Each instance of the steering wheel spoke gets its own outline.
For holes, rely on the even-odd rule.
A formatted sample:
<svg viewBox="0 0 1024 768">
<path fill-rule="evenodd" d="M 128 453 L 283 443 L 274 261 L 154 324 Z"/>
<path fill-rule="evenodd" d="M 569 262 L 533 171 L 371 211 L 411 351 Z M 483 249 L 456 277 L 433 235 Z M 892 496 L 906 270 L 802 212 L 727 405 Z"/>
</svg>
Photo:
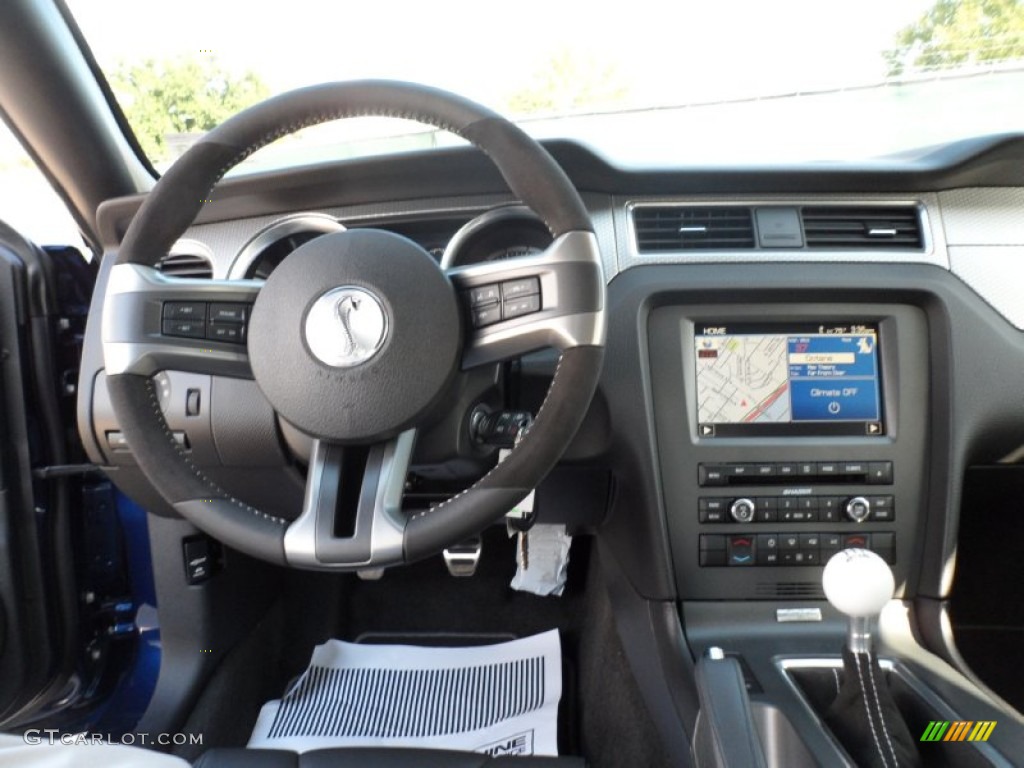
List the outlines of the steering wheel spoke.
<svg viewBox="0 0 1024 768">
<path fill-rule="evenodd" d="M 136 264 L 117 264 L 111 269 L 103 311 L 103 337 L 106 373 L 112 375 L 126 373 L 148 375 L 167 369 L 248 378 L 252 376 L 246 344 L 246 332 L 250 311 L 263 283 L 253 280 L 212 280 L 168 277 L 153 267 Z"/>
<path fill-rule="evenodd" d="M 531 256 L 454 268 L 448 272 L 464 306 L 468 334 L 462 361 L 463 369 L 513 358 L 544 347 L 553 347 L 561 351 L 580 346 L 599 346 L 604 343 L 605 327 L 602 302 L 603 286 L 600 254 L 596 237 L 592 232 L 574 231 L 559 236 L 542 254 Z"/>
<path fill-rule="evenodd" d="M 401 510 L 402 496 L 416 438 L 416 430 L 410 429 L 390 440 L 362 450 L 320 440 L 315 441 L 310 461 L 302 514 L 288 527 L 284 537 L 285 558 L 289 565 L 302 568 L 350 570 L 390 565 L 402 561 L 405 523 Z"/>
</svg>

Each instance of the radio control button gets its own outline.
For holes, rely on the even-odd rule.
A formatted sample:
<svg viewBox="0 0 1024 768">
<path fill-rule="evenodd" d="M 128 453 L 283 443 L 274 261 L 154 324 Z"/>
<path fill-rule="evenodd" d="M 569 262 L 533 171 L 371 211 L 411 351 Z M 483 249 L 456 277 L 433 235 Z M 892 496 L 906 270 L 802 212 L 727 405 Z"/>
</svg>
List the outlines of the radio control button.
<svg viewBox="0 0 1024 768">
<path fill-rule="evenodd" d="M 894 502 L 892 496 L 869 497 L 872 506 L 871 517 L 872 520 L 878 522 L 890 522 L 894 521 Z"/>
<path fill-rule="evenodd" d="M 725 511 L 722 509 L 709 510 L 711 509 L 699 509 L 699 523 L 721 523 L 728 522 Z"/>
<path fill-rule="evenodd" d="M 889 485 L 893 484 L 893 463 L 889 461 L 883 462 L 869 462 L 868 467 L 867 482 L 870 484 L 884 484 Z"/>
<path fill-rule="evenodd" d="M 777 470 L 777 475 L 784 477 L 796 477 L 798 474 L 798 464 L 787 463 L 778 465 Z"/>
<path fill-rule="evenodd" d="M 793 510 L 780 512 L 779 519 L 782 522 L 802 523 L 807 522 L 815 522 L 818 518 L 818 514 L 816 510 Z"/>
<path fill-rule="evenodd" d="M 848 518 L 852 521 L 859 523 L 864 522 L 871 514 L 871 503 L 864 497 L 859 496 L 849 499 L 846 505 L 845 511 Z"/>
<path fill-rule="evenodd" d="M 756 510 L 755 521 L 761 523 L 777 521 L 777 510 L 776 499 L 773 497 L 758 497 L 754 499 Z"/>
<path fill-rule="evenodd" d="M 758 506 L 756 512 L 755 521 L 759 523 L 767 523 L 776 522 L 778 519 L 778 514 L 775 509 L 765 508 Z"/>
<path fill-rule="evenodd" d="M 748 523 L 753 521 L 757 508 L 755 503 L 751 499 L 745 498 L 741 498 L 734 501 L 730 508 L 730 514 L 735 521 L 741 523 Z"/>
<path fill-rule="evenodd" d="M 701 510 L 724 512 L 727 508 L 727 499 L 720 497 L 701 497 L 698 502 L 699 508 Z"/>
<path fill-rule="evenodd" d="M 727 484 L 727 472 L 726 468 L 720 465 L 707 465 L 701 464 L 698 468 L 698 481 L 701 486 L 723 486 Z"/>
</svg>

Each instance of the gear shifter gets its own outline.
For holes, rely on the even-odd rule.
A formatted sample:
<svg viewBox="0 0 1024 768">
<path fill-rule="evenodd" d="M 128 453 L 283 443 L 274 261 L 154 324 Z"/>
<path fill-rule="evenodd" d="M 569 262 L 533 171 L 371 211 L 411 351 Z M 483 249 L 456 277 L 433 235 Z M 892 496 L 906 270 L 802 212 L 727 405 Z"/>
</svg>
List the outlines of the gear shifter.
<svg viewBox="0 0 1024 768">
<path fill-rule="evenodd" d="M 891 570 L 881 557 L 871 551 L 862 549 L 849 549 L 838 553 L 829 560 L 823 572 L 823 589 L 828 600 L 838 611 L 849 617 L 847 644 L 852 653 L 871 653 L 870 620 L 879 615 L 884 607 L 893 596 L 895 585 Z"/>
<path fill-rule="evenodd" d="M 921 764 L 916 745 L 891 694 L 886 680 L 872 651 L 871 624 L 894 594 L 894 578 L 887 564 L 875 553 L 861 549 L 848 549 L 835 554 L 826 565 L 823 574 L 823 589 L 829 602 L 849 619 L 846 647 L 843 651 L 843 679 L 835 698 L 825 715 L 825 721 L 856 763 L 863 768 L 912 768 Z"/>
</svg>

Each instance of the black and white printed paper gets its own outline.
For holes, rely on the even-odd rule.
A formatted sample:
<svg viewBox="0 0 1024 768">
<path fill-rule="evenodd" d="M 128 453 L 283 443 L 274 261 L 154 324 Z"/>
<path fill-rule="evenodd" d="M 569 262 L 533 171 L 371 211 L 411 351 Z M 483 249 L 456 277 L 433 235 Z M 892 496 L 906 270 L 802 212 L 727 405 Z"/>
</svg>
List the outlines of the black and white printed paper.
<svg viewBox="0 0 1024 768">
<path fill-rule="evenodd" d="M 557 710 L 561 692 L 561 660 L 559 634 L 554 630 L 528 638 L 494 645 L 456 648 L 435 648 L 395 645 L 361 645 L 332 640 L 315 648 L 309 667 L 283 699 L 269 702 L 262 709 L 248 746 L 304 751 L 320 748 L 370 746 L 439 748 L 495 754 L 557 755 Z"/>
</svg>

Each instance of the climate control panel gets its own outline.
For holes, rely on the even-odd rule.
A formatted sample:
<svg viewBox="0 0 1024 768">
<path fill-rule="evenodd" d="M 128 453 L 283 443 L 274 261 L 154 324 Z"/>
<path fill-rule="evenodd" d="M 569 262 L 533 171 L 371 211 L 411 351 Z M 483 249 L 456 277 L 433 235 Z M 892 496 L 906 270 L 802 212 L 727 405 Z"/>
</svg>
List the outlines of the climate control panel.
<svg viewBox="0 0 1024 768">
<path fill-rule="evenodd" d="M 889 564 L 895 563 L 895 534 L 891 532 L 871 531 L 849 533 L 839 532 L 746 532 L 723 534 L 701 534 L 699 541 L 699 562 L 701 567 L 798 566 L 821 566 L 834 554 L 843 549 L 850 548 L 870 549 L 878 554 Z"/>
</svg>

